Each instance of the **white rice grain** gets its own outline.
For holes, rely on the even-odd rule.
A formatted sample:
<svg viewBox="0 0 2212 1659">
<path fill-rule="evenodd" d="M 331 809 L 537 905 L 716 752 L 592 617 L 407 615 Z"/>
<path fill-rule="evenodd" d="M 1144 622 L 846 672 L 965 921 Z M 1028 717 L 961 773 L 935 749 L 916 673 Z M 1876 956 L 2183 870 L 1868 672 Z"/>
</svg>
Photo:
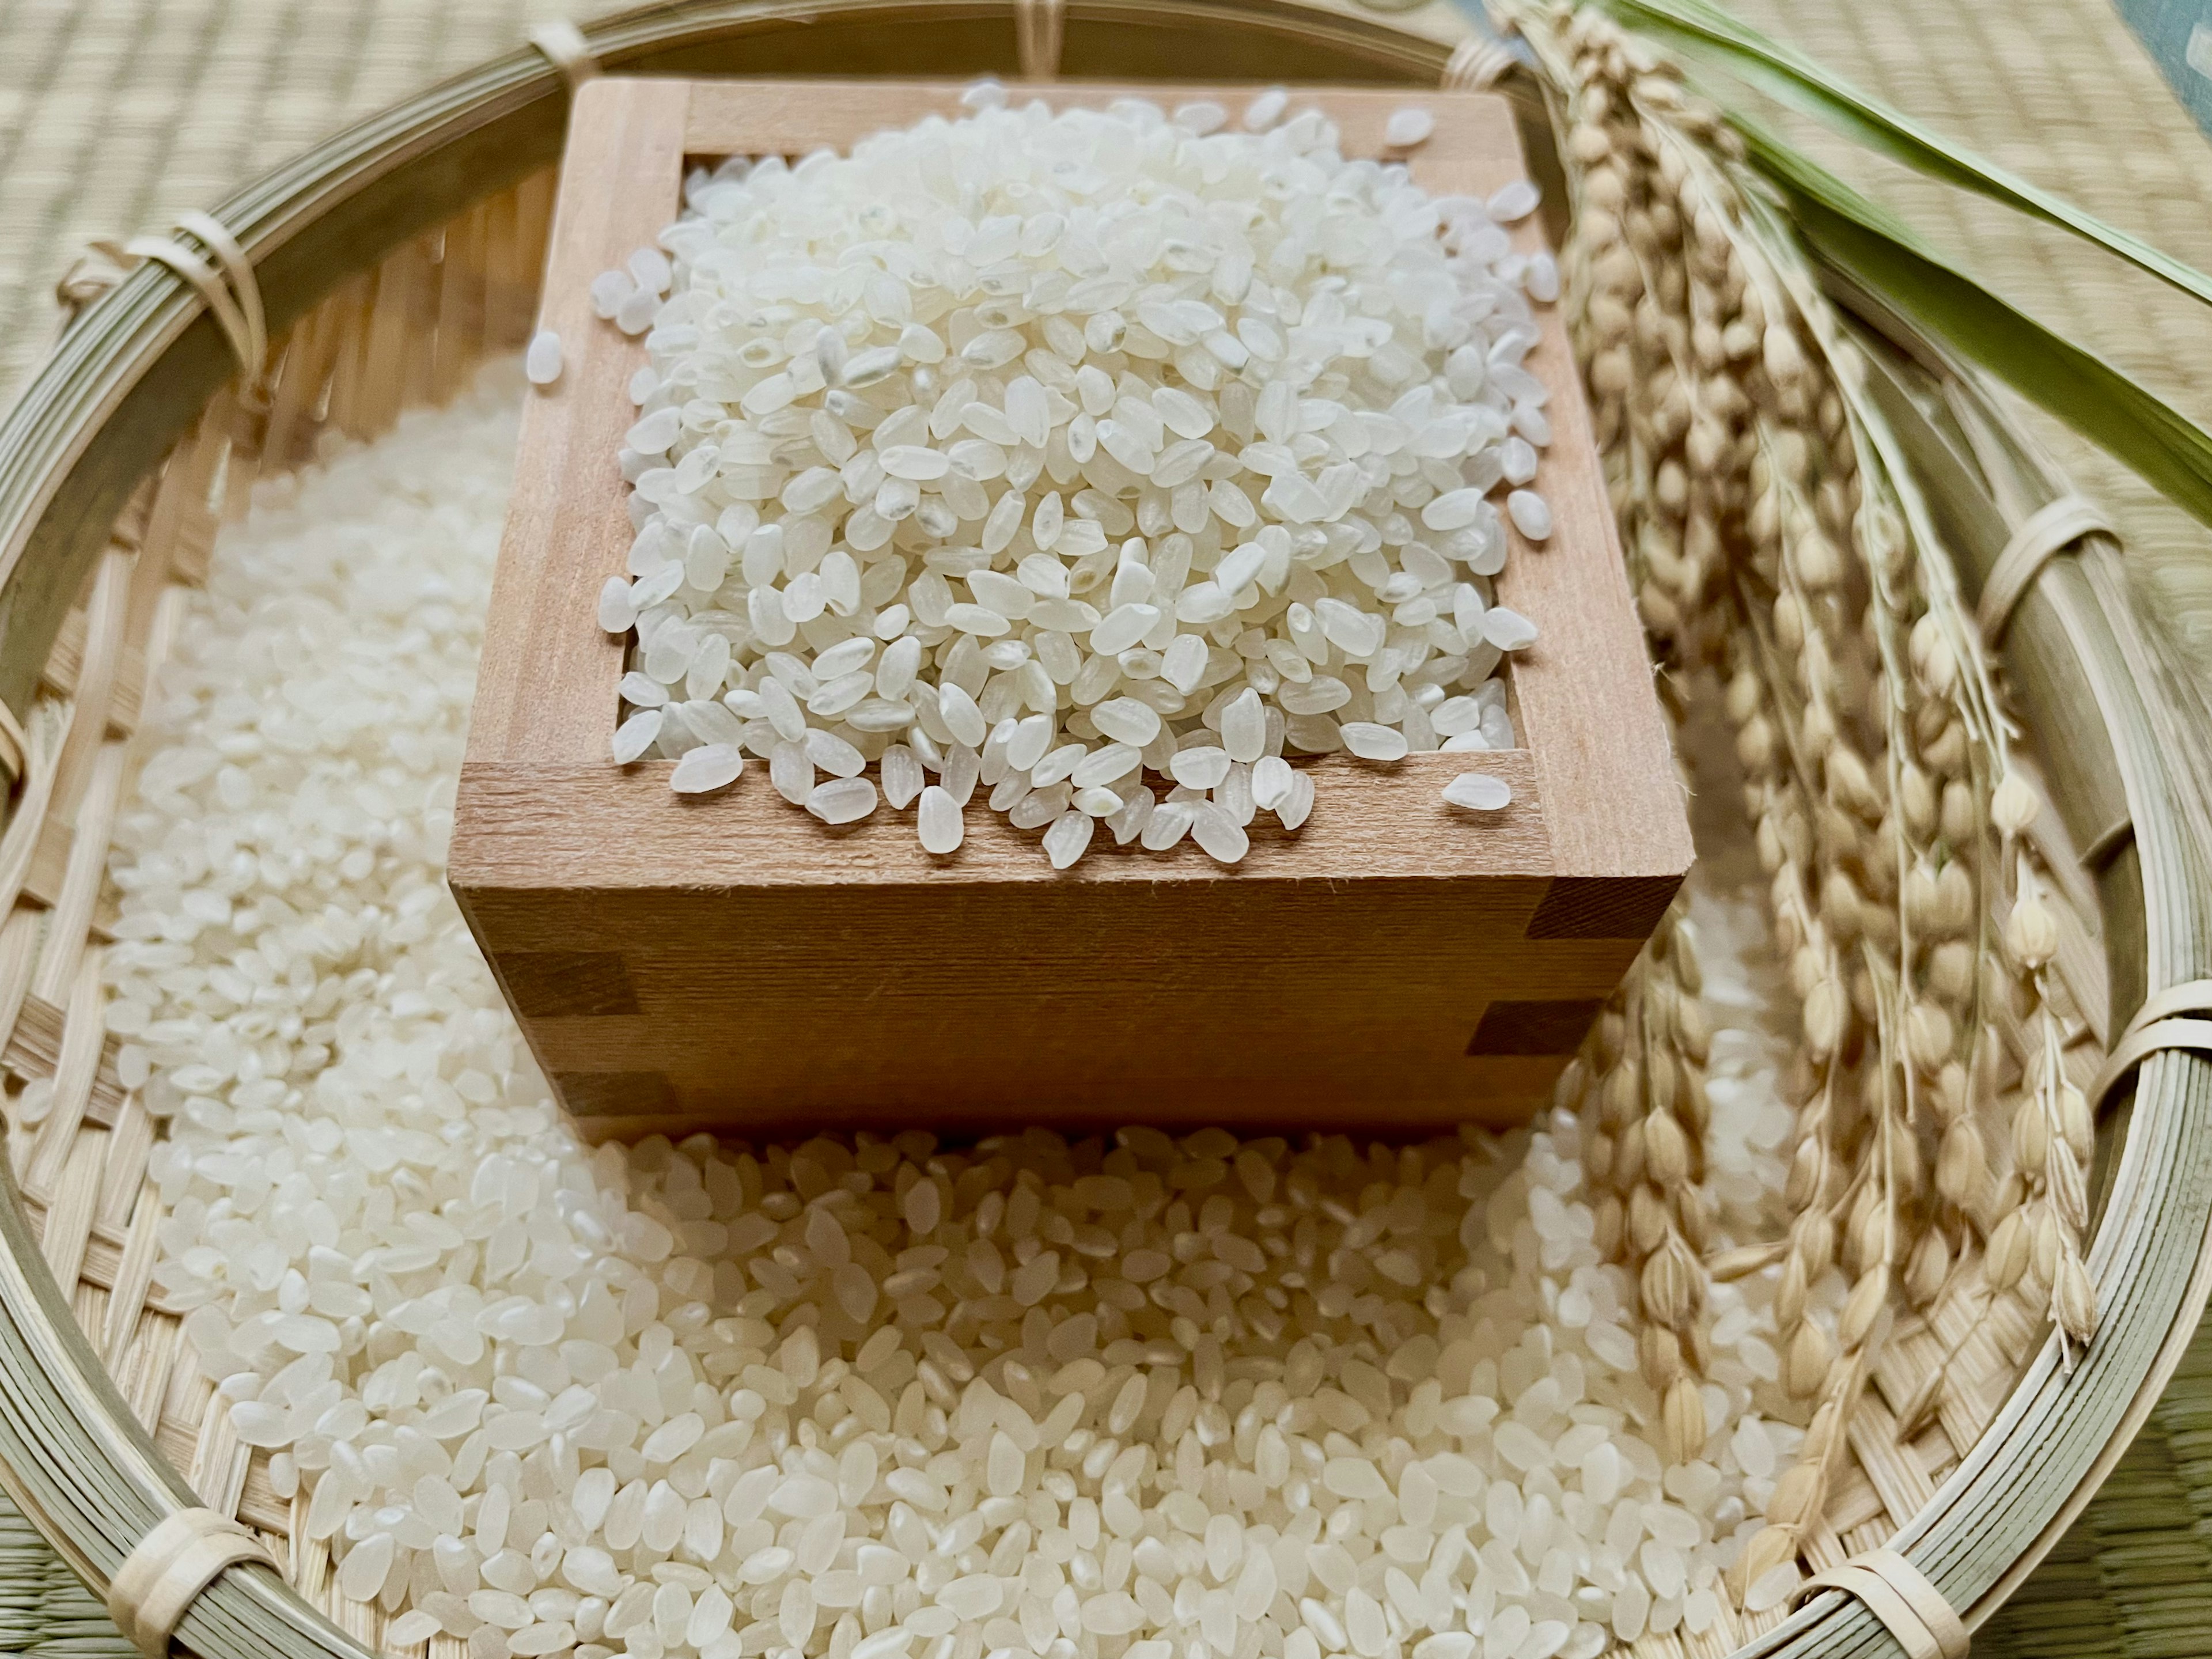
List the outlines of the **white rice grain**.
<svg viewBox="0 0 2212 1659">
<path fill-rule="evenodd" d="M 1450 805 L 1474 811 L 1492 812 L 1503 810 L 1512 802 L 1510 785 L 1493 775 L 1475 771 L 1459 774 L 1442 790 L 1443 799 Z"/>
<path fill-rule="evenodd" d="M 1516 527 L 1525 537 L 1533 541 L 1543 541 L 1551 535 L 1553 526 L 1552 509 L 1541 495 L 1528 489 L 1514 489 L 1507 497 L 1508 512 Z"/>
<path fill-rule="evenodd" d="M 813 787 L 805 803 L 807 811 L 827 824 L 840 825 L 854 822 L 872 813 L 878 799 L 875 785 L 864 777 L 833 778 Z"/>
<path fill-rule="evenodd" d="M 729 743 L 712 743 L 690 750 L 677 762 L 672 778 L 672 788 L 678 794 L 701 794 L 719 791 L 736 781 L 744 768 L 743 751 Z"/>
<path fill-rule="evenodd" d="M 1425 107 L 1409 106 L 1394 111 L 1387 119 L 1384 131 L 1385 143 L 1393 149 L 1403 150 L 1417 147 L 1425 143 L 1434 133 L 1436 123 L 1432 112 Z"/>
<path fill-rule="evenodd" d="M 557 381 L 562 371 L 563 359 L 562 341 L 557 332 L 547 329 L 538 331 L 530 342 L 525 361 L 526 377 L 534 386 L 549 386 Z"/>
<path fill-rule="evenodd" d="M 964 828 L 960 806 L 943 787 L 933 784 L 921 792 L 919 812 L 919 838 L 925 850 L 934 855 L 947 855 L 957 850 L 963 838 Z"/>
</svg>

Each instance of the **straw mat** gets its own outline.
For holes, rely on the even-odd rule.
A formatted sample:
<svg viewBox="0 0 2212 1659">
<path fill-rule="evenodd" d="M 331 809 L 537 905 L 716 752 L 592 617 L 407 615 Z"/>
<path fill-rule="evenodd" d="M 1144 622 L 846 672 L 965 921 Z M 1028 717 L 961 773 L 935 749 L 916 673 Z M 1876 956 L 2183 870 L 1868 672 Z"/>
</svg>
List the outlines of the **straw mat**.
<svg viewBox="0 0 2212 1659">
<path fill-rule="evenodd" d="M 210 204 L 237 183 L 348 122 L 520 40 L 533 23 L 599 9 L 590 0 L 0 0 L 0 403 L 11 398 L 52 341 L 53 284 L 89 237 L 158 230 L 179 209 Z M 2212 269 L 2212 150 L 2106 0 L 1733 0 L 1747 17 L 1972 147 L 2203 269 Z M 2212 1653 L 2212 1327 L 2206 1328 L 2148 1425 L 2095 1502 L 2011 1605 L 1977 1634 L 1977 1654 L 2021 1659 L 2145 1659 Z M 2212 423 L 2212 316 L 2054 234 L 1801 131 L 1794 134 L 1831 165 L 1897 208 L 1929 238 L 2052 327 L 2101 353 L 2202 422 Z M 2204 532 L 2082 441 L 2031 414 L 2062 463 L 2116 515 L 2149 593 L 2204 661 L 2212 662 L 2212 547 Z M 0 1500 L 0 1659 L 125 1659 L 135 1652 L 21 1518 Z M 1443 36 L 1461 29 L 1442 3 L 1400 21 Z"/>
<path fill-rule="evenodd" d="M 2212 270 L 2212 149 L 2147 51 L 2106 0 L 1722 0 L 1740 15 L 1960 143 L 2202 270 Z M 1929 242 L 2057 333 L 2101 356 L 2202 426 L 2212 427 L 2212 310 L 2057 230 L 1881 161 L 1805 123 L 1785 121 L 1788 133 L 1826 165 L 1897 211 Z M 2129 471 L 2037 410 L 2023 415 L 2082 489 L 2114 516 L 2155 612 L 2170 621 L 2198 665 L 2212 665 L 2212 533 L 2170 505 Z"/>
<path fill-rule="evenodd" d="M 534 24 L 611 7 L 582 0 L 0 0 L 0 407 L 5 407 L 46 353 L 57 325 L 52 287 L 91 238 L 161 232 L 180 210 L 209 207 L 241 183 L 349 123 L 520 43 Z"/>
</svg>

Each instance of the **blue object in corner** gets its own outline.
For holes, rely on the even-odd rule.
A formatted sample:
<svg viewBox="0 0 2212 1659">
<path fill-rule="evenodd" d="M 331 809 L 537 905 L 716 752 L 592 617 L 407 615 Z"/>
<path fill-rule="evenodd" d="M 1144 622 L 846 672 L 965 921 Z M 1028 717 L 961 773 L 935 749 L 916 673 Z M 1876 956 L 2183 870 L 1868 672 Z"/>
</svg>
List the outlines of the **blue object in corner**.
<svg viewBox="0 0 2212 1659">
<path fill-rule="evenodd" d="M 2212 135 L 2212 0 L 2114 0 L 2117 10 L 2148 51 L 2178 97 L 2203 130 Z"/>
</svg>

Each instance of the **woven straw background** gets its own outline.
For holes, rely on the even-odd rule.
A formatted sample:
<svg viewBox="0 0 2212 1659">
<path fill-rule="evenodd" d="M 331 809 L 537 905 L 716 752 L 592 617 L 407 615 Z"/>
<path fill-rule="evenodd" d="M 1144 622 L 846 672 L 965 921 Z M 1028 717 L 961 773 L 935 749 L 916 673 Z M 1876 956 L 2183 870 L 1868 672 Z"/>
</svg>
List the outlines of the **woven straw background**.
<svg viewBox="0 0 2212 1659">
<path fill-rule="evenodd" d="M 2106 0 L 1725 0 L 1741 15 L 1975 151 L 2203 270 L 2212 270 L 2212 149 L 2145 49 Z M 1968 271 L 2063 336 L 2095 351 L 2202 426 L 2212 426 L 2212 310 L 2060 232 L 1867 155 L 1803 123 L 1784 122 L 1792 137 L 1838 173 L 1897 210 L 1934 246 L 1963 261 Z M 2081 489 L 2114 515 L 2156 611 L 2172 621 L 2200 666 L 2212 659 L 2212 536 L 2126 470 L 2036 410 L 2026 416 Z"/>
<path fill-rule="evenodd" d="M 46 351 L 56 325 L 52 286 L 90 238 L 160 232 L 179 210 L 211 205 L 237 185 L 327 135 L 438 80 L 519 45 L 535 24 L 614 8 L 586 0 L 0 0 L 0 406 L 5 406 Z"/>
<path fill-rule="evenodd" d="M 600 9 L 592 0 L 0 0 L 0 403 L 12 397 L 52 338 L 52 285 L 89 237 L 158 230 L 179 209 L 210 204 L 240 180 L 361 115 L 520 40 L 533 23 Z M 2212 151 L 2106 0 L 1733 0 L 1750 17 L 1939 128 L 2200 266 L 2212 270 Z M 2212 1653 L 2212 1327 L 2207 1327 L 2150 1424 L 2093 1506 L 2012 1605 L 1979 1634 L 1978 1654 L 2007 1656 L 2158 1656 Z M 1865 160 L 1816 134 L 1799 132 L 1810 149 L 1898 208 L 1933 240 L 2054 327 L 2101 352 L 2200 421 L 2212 422 L 2212 319 L 2154 283 L 2124 273 L 2063 238 Z M 2202 532 L 2087 446 L 2036 416 L 2032 421 L 2082 486 L 2115 514 L 2159 609 L 2212 661 L 2212 550 Z M 0 1658 L 123 1659 L 135 1652 L 21 1517 L 0 1500 Z M 1447 37 L 1461 27 L 1443 3 L 1401 21 Z"/>
</svg>

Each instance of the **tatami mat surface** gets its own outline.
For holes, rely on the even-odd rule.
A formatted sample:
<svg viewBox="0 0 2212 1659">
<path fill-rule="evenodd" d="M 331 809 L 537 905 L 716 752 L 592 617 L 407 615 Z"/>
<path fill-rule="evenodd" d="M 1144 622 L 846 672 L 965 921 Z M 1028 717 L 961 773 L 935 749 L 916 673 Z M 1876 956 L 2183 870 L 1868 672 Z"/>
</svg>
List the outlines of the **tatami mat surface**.
<svg viewBox="0 0 2212 1659">
<path fill-rule="evenodd" d="M 1958 142 L 2195 266 L 2212 272 L 2212 148 L 2136 36 L 2106 0 L 1728 0 L 1740 15 Z M 1936 248 L 1962 258 L 1971 273 L 2063 336 L 2102 356 L 2201 425 L 2212 426 L 2212 309 L 2056 230 L 1870 157 L 1826 132 L 1792 122 L 1789 131 L 1832 168 L 1896 210 Z M 2120 528 L 2159 611 L 2175 622 L 2200 665 L 2212 658 L 2212 533 L 2072 432 L 2033 411 L 2028 418 L 2085 492 L 2104 502 Z"/>
<path fill-rule="evenodd" d="M 435 81 L 520 43 L 533 23 L 605 8 L 553 0 L 0 0 L 0 405 L 8 401 L 50 345 L 55 325 L 52 286 L 91 238 L 160 231 L 179 210 L 211 205 L 240 183 L 321 137 Z"/>
</svg>

